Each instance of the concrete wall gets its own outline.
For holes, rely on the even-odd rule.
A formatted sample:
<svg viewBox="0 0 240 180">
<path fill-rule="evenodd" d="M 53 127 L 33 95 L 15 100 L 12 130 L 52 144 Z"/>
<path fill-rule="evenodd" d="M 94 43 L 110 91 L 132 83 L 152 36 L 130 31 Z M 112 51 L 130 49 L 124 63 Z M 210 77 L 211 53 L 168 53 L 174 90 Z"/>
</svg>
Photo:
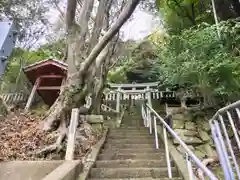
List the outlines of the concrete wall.
<svg viewBox="0 0 240 180">
<path fill-rule="evenodd" d="M 79 175 L 81 171 L 81 161 L 11 161 L 7 162 L 1 162 L 0 165 L 0 180 L 77 180 Z"/>
<path fill-rule="evenodd" d="M 1 162 L 0 165 L 0 180 L 40 180 L 56 168 L 64 162 L 62 161 L 11 161 L 7 162 Z"/>
</svg>

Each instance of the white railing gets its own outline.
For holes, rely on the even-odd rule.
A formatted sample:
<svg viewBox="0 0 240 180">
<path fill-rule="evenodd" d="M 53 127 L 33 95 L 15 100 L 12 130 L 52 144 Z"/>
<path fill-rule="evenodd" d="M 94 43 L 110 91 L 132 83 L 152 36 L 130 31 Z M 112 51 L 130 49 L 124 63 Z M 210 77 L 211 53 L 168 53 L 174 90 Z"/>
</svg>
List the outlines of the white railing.
<svg viewBox="0 0 240 180">
<path fill-rule="evenodd" d="M 109 106 L 105 104 L 101 104 L 101 110 L 111 112 L 117 113 L 117 110 L 112 108 L 112 107 Z M 92 103 L 92 99 L 90 95 L 86 97 L 86 104 L 84 105 L 87 109 L 88 108 L 90 107 Z"/>
<path fill-rule="evenodd" d="M 228 180 L 236 179 L 234 174 L 236 174 L 239 180 L 240 178 L 240 171 L 238 161 L 236 156 L 235 155 L 234 151 L 234 147 L 232 146 L 231 139 L 229 136 L 228 131 L 226 126 L 228 126 L 233 133 L 233 136 L 237 145 L 236 150 L 238 153 L 240 150 L 240 146 L 239 129 L 236 128 L 239 127 L 240 123 L 240 100 L 236 102 L 218 110 L 215 115 L 211 118 L 210 123 L 213 139 L 216 146 L 217 151 L 221 166 L 223 170 L 225 179 Z M 233 161 L 233 163 L 230 162 Z"/>
<path fill-rule="evenodd" d="M 13 105 L 19 103 L 26 103 L 28 99 L 29 95 L 29 94 L 21 92 L 16 92 L 14 93 L 4 93 L 0 94 L 0 96 L 4 102 L 8 105 Z M 40 96 L 38 95 L 37 94 L 34 98 L 34 102 L 38 102 L 40 100 Z"/>
<path fill-rule="evenodd" d="M 117 111 L 109 106 L 105 105 L 106 104 L 101 104 L 101 109 L 105 111 L 117 113 Z"/>
<path fill-rule="evenodd" d="M 172 171 L 170 157 L 168 146 L 168 143 L 167 132 L 176 140 L 177 140 L 181 147 L 185 150 L 186 154 L 186 161 L 188 169 L 189 175 L 190 180 L 194 179 L 194 175 L 192 165 L 192 161 L 196 166 L 201 169 L 206 176 L 211 180 L 217 180 L 216 176 L 200 161 L 197 157 L 188 147 L 184 142 L 176 133 L 165 121 L 149 104 L 144 104 L 146 105 L 142 105 L 142 109 L 141 109 L 144 126 L 149 128 L 150 135 L 151 134 L 152 134 L 154 128 L 155 144 L 157 150 L 159 147 L 159 141 L 157 129 L 157 121 L 161 122 L 164 141 L 166 159 L 167 163 L 168 173 L 168 177 L 172 179 Z"/>
<path fill-rule="evenodd" d="M 113 90 L 109 92 L 105 93 L 105 100 L 108 101 L 113 101 L 117 100 L 117 95 L 119 91 L 122 95 L 120 96 L 120 100 L 128 100 L 132 99 L 133 100 L 146 99 L 145 96 L 147 92 L 150 92 L 151 94 L 152 99 L 170 98 L 175 98 L 176 96 L 174 91 L 160 91 L 156 89 L 151 89 L 147 90 L 148 89 L 144 90 Z"/>
<path fill-rule="evenodd" d="M 5 103 L 9 105 L 9 104 L 13 104 L 21 102 L 26 102 L 28 98 L 28 95 L 24 93 L 7 93 L 5 94 L 1 94 L 1 97 Z"/>
</svg>

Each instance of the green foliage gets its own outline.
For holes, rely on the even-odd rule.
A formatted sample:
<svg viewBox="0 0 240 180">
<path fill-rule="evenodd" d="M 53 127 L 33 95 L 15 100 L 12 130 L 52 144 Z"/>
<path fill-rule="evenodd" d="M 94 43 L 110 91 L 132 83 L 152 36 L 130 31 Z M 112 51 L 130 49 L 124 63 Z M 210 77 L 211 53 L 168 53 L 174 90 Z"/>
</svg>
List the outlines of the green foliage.
<svg viewBox="0 0 240 180">
<path fill-rule="evenodd" d="M 158 66 L 155 66 L 155 71 L 160 72 L 159 80 L 165 84 L 175 84 L 186 85 L 186 84 L 192 88 L 196 89 L 202 94 L 206 101 L 206 103 L 212 103 L 213 97 L 220 96 L 227 100 L 232 101 L 240 98 L 239 92 L 240 88 L 240 59 L 239 54 L 240 34 L 239 36 L 240 29 L 239 20 L 229 20 L 220 24 L 221 34 L 221 38 L 217 37 L 216 28 L 214 25 L 202 24 L 197 27 L 183 31 L 180 35 L 173 35 L 168 38 L 164 45 L 164 46 L 160 43 L 158 47 L 158 53 L 159 57 Z"/>
<path fill-rule="evenodd" d="M 129 56 L 122 59 L 120 64 L 114 71 L 110 72 L 108 76 L 108 80 L 111 82 L 118 83 L 124 83 L 128 82 L 130 83 L 134 82 L 139 83 L 148 82 L 152 82 L 157 80 L 158 75 L 159 74 L 154 71 L 153 72 L 154 63 L 157 62 L 153 60 L 157 58 L 157 57 L 153 48 L 152 44 L 147 40 L 140 43 L 134 43 L 130 46 L 131 52 Z"/>
<path fill-rule="evenodd" d="M 125 72 L 125 68 L 123 67 L 120 67 L 116 68 L 114 71 L 110 71 L 108 74 L 108 81 L 112 83 L 126 83 L 128 82 Z"/>
<path fill-rule="evenodd" d="M 156 3 L 159 8 L 160 11 L 163 15 L 163 17 L 168 28 L 170 33 L 177 34 L 182 30 L 196 25 L 204 21 L 204 22 L 213 23 L 212 11 L 211 6 L 211 1 L 203 0 L 156 0 Z"/>
<path fill-rule="evenodd" d="M 164 86 L 170 86 L 181 85 L 193 90 L 204 98 L 205 105 L 214 105 L 217 103 L 229 101 L 232 102 L 240 98 L 239 92 L 240 90 L 240 24 L 238 18 L 219 23 L 219 27 L 221 32 L 221 38 L 218 37 L 215 25 L 211 25 L 206 23 L 202 23 L 197 26 L 183 31 L 179 34 L 169 36 L 166 32 L 162 31 L 156 32 L 146 38 L 146 40 L 133 46 L 132 52 L 129 57 L 126 58 L 118 69 L 118 71 L 114 71 L 113 75 L 111 74 L 111 81 L 116 83 L 131 82 L 143 82 L 158 81 Z"/>
<path fill-rule="evenodd" d="M 18 78 L 24 78 L 24 77 L 20 72 L 23 67 L 45 59 L 50 58 L 60 59 L 63 57 L 64 43 L 60 41 L 55 43 L 45 45 L 36 50 L 25 50 L 21 48 L 15 48 L 12 54 L 9 58 L 8 64 L 6 69 L 4 73 L 2 88 L 2 91 L 14 91 L 15 88 L 16 90 L 16 82 Z M 23 84 L 21 85 L 24 85 L 24 81 L 22 82 Z"/>
</svg>

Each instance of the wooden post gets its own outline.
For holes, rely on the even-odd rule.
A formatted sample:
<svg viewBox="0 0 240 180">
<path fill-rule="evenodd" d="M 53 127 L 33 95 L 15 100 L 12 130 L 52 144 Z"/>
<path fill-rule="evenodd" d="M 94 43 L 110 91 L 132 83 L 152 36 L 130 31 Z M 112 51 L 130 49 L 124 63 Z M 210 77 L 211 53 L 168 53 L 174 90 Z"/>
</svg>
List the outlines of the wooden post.
<svg viewBox="0 0 240 180">
<path fill-rule="evenodd" d="M 118 114 L 120 111 L 120 92 L 119 92 L 121 89 L 121 87 L 118 87 L 117 97 L 116 102 L 116 110 Z"/>
<path fill-rule="evenodd" d="M 33 99 L 36 91 L 40 83 L 41 78 L 39 76 L 36 80 L 31 92 L 31 94 L 30 94 L 26 105 L 24 111 L 27 112 L 31 105 Z"/>
<path fill-rule="evenodd" d="M 76 129 L 78 124 L 79 110 L 78 108 L 74 108 L 73 110 L 72 108 L 71 119 L 69 129 L 68 135 L 67 148 L 65 158 L 65 160 L 73 160 L 75 147 L 76 133 Z"/>
</svg>

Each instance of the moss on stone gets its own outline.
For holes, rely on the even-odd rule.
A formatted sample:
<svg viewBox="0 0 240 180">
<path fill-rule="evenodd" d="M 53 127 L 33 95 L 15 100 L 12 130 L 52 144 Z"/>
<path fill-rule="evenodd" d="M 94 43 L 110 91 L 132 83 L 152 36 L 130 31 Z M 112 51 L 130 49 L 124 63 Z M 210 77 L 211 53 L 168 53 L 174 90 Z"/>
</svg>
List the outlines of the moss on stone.
<svg viewBox="0 0 240 180">
<path fill-rule="evenodd" d="M 201 129 L 200 129 L 198 133 L 200 138 L 205 142 L 209 141 L 211 138 L 207 132 Z"/>
<path fill-rule="evenodd" d="M 190 130 L 196 130 L 196 124 L 193 122 L 187 121 L 189 122 L 185 122 L 185 129 Z"/>
</svg>

